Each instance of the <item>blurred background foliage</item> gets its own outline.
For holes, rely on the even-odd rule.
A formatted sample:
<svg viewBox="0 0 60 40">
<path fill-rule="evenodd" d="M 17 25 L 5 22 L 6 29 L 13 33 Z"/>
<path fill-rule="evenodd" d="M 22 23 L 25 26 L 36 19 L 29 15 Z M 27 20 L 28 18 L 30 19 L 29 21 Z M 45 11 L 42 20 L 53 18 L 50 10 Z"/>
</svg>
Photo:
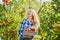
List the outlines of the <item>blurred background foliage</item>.
<svg viewBox="0 0 60 40">
<path fill-rule="evenodd" d="M 40 0 L 7 0 L 7 2 L 3 2 L 3 4 L 0 4 L 0 37 L 4 40 L 18 40 L 19 38 L 18 33 L 19 27 L 20 29 L 20 24 L 22 20 L 22 19 L 26 17 L 26 11 L 31 8 L 32 9 L 34 9 L 37 13 L 39 17 L 40 21 L 40 26 L 38 32 L 39 30 L 38 35 L 41 37 L 40 40 L 60 40 L 60 7 L 59 3 L 60 5 L 60 0 L 56 0 L 46 1 L 42 0 L 44 1 Z"/>
</svg>

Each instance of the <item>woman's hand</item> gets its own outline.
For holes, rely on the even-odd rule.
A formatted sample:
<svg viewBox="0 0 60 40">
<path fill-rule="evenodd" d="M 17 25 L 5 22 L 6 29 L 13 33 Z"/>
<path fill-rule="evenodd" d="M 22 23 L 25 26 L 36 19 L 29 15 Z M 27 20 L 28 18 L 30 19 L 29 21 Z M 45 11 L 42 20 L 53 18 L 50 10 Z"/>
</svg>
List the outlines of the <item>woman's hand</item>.
<svg viewBox="0 0 60 40">
<path fill-rule="evenodd" d="M 24 38 L 32 38 L 34 36 L 30 36 L 26 35 L 28 36 L 24 36 Z"/>
<path fill-rule="evenodd" d="M 32 30 L 30 28 L 26 28 L 25 31 L 27 31 L 27 32 Z"/>
</svg>

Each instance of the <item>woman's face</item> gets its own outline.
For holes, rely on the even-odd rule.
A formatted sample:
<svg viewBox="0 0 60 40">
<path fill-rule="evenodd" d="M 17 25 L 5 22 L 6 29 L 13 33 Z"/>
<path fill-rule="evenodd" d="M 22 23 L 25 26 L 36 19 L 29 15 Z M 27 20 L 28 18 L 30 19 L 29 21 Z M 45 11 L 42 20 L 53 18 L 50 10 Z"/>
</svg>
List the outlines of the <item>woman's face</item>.
<svg viewBox="0 0 60 40">
<path fill-rule="evenodd" d="M 32 14 L 33 15 L 31 11 L 30 10 L 27 14 L 28 19 L 29 18 L 32 18 Z"/>
</svg>

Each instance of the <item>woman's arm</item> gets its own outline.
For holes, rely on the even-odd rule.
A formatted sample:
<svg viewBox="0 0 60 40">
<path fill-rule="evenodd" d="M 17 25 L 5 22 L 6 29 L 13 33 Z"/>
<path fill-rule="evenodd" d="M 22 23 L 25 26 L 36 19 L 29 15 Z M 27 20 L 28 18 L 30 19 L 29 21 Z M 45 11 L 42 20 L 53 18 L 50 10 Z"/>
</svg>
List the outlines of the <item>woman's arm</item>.
<svg viewBox="0 0 60 40">
<path fill-rule="evenodd" d="M 23 36 L 24 25 L 24 21 L 22 21 L 21 24 L 19 32 L 20 37 L 21 36 Z"/>
<path fill-rule="evenodd" d="M 40 23 L 38 22 L 36 22 L 36 25 L 35 23 L 33 27 L 37 27 L 36 28 L 40 27 Z"/>
</svg>

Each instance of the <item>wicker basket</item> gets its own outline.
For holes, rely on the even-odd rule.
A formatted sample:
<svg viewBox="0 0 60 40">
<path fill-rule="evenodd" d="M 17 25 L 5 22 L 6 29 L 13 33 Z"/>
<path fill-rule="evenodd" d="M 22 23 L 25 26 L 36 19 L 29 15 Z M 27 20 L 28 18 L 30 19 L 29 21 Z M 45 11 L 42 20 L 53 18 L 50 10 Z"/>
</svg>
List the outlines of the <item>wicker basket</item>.
<svg viewBox="0 0 60 40">
<path fill-rule="evenodd" d="M 38 34 L 38 28 L 32 27 L 34 28 L 29 28 L 30 31 L 26 31 L 27 28 L 24 28 L 23 34 L 26 35 L 34 36 Z"/>
</svg>

